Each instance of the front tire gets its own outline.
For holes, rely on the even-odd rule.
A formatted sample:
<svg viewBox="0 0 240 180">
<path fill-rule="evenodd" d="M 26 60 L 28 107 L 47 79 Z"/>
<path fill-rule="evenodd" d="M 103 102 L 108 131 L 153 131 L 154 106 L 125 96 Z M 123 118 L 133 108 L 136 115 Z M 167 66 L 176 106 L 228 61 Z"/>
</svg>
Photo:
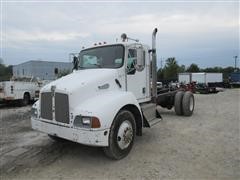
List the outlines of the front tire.
<svg viewBox="0 0 240 180">
<path fill-rule="evenodd" d="M 114 120 L 110 129 L 109 140 L 109 146 L 103 149 L 106 156 L 112 159 L 118 160 L 123 158 L 127 156 L 131 150 L 132 148 L 136 132 L 136 125 L 134 116 L 130 111 L 126 110 L 121 110 L 117 115 Z"/>
<path fill-rule="evenodd" d="M 25 93 L 23 98 L 21 102 L 22 107 L 23 106 L 27 106 L 30 102 L 30 95 L 27 93 Z"/>
</svg>

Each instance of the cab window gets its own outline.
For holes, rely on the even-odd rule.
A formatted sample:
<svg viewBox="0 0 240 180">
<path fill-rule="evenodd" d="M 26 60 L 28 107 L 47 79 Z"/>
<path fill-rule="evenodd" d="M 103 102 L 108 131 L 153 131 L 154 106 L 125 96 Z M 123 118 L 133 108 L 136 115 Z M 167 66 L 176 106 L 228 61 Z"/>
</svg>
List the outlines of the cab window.
<svg viewBox="0 0 240 180">
<path fill-rule="evenodd" d="M 128 52 L 127 67 L 127 74 L 132 75 L 133 73 L 134 75 L 136 71 L 135 66 L 137 59 L 137 53 L 136 49 L 129 49 Z"/>
</svg>

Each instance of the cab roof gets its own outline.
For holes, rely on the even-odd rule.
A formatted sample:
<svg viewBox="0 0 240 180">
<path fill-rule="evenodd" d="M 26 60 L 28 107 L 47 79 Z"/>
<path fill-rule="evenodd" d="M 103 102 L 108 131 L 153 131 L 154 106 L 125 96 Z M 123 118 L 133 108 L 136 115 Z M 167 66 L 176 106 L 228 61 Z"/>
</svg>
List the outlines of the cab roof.
<svg viewBox="0 0 240 180">
<path fill-rule="evenodd" d="M 140 45 L 144 47 L 145 48 L 150 49 L 148 45 L 140 43 L 141 42 L 126 42 L 118 41 L 120 42 L 113 43 L 109 43 L 109 44 L 105 42 L 101 43 L 103 42 L 93 44 L 93 46 L 90 46 L 83 49 L 81 50 L 85 50 L 98 47 L 110 46 L 115 45 L 124 45 L 122 46 L 127 47 L 136 45 Z"/>
</svg>

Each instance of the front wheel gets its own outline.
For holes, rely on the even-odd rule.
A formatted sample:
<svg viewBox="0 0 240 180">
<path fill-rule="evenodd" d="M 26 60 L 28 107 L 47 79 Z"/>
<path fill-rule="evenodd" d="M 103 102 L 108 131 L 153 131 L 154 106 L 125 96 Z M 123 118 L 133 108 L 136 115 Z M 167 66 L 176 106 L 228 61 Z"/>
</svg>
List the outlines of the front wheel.
<svg viewBox="0 0 240 180">
<path fill-rule="evenodd" d="M 116 160 L 121 159 L 128 155 L 130 151 L 132 148 L 136 132 L 136 125 L 134 116 L 130 111 L 126 110 L 121 110 L 117 115 L 114 120 L 111 127 L 109 137 L 109 145 L 108 147 L 104 147 L 104 153 L 109 157 Z"/>
</svg>

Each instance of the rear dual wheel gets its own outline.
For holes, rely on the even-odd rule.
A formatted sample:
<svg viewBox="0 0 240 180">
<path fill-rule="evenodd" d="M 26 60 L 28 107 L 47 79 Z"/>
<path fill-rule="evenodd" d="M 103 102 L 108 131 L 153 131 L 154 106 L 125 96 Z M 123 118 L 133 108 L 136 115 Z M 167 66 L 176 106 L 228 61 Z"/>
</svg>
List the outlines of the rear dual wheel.
<svg viewBox="0 0 240 180">
<path fill-rule="evenodd" d="M 185 92 L 182 100 L 183 114 L 183 115 L 187 116 L 191 116 L 193 114 L 194 108 L 195 103 L 193 94 L 189 91 Z"/>
<path fill-rule="evenodd" d="M 28 93 L 24 93 L 23 99 L 21 101 L 21 105 L 23 106 L 27 106 L 30 102 L 30 95 Z"/>
<path fill-rule="evenodd" d="M 175 95 L 174 103 L 175 113 L 178 115 L 183 115 L 182 101 L 184 93 L 183 91 L 178 91 Z"/>
<path fill-rule="evenodd" d="M 176 114 L 179 115 L 190 116 L 192 115 L 194 110 L 195 102 L 193 94 L 189 91 L 185 92 L 181 91 L 178 91 L 175 96 L 174 105 Z"/>
</svg>

